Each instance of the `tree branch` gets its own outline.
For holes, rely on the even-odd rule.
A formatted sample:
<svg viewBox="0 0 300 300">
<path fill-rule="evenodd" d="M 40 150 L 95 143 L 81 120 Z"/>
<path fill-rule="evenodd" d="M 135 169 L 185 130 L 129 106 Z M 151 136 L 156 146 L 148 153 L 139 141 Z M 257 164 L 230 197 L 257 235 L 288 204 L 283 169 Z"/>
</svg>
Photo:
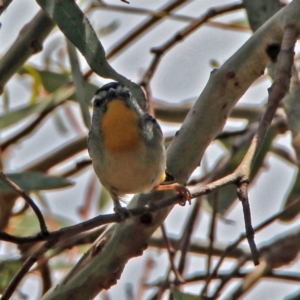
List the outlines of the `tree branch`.
<svg viewBox="0 0 300 300">
<path fill-rule="evenodd" d="M 42 50 L 42 44 L 45 39 L 54 27 L 55 24 L 41 9 L 32 20 L 23 28 L 15 42 L 0 60 L 0 96 L 3 92 L 4 87 L 7 82 L 17 71 L 25 62 L 30 56 Z"/>
<path fill-rule="evenodd" d="M 193 22 L 182 30 L 178 32 L 162 46 L 156 48 L 152 48 L 151 51 L 154 55 L 154 57 L 150 65 L 144 75 L 142 80 L 140 84 L 144 86 L 148 85 L 156 70 L 158 66 L 163 55 L 168 51 L 176 44 L 182 41 L 202 25 L 210 19 L 219 15 L 229 12 L 237 10 L 243 8 L 243 3 L 235 3 L 222 6 L 210 8 L 205 14 Z"/>
<path fill-rule="evenodd" d="M 40 210 L 33 200 L 28 196 L 24 190 L 23 190 L 6 176 L 3 172 L 0 172 L 0 179 L 9 186 L 26 201 L 31 208 L 32 208 L 36 215 L 38 219 L 40 225 L 41 233 L 43 236 L 47 236 L 49 232 L 48 231 L 46 223 L 42 214 Z"/>
<path fill-rule="evenodd" d="M 5 11 L 12 1 L 13 0 L 0 0 L 0 15 Z"/>
</svg>

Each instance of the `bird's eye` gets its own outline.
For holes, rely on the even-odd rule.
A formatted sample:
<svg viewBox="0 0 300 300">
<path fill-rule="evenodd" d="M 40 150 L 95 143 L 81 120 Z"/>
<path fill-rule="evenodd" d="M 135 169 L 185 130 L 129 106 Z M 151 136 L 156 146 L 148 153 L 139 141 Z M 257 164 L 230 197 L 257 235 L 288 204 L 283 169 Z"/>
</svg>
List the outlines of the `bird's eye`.
<svg viewBox="0 0 300 300">
<path fill-rule="evenodd" d="M 101 99 L 95 99 L 93 103 L 94 107 L 100 107 L 103 103 L 104 101 Z"/>
</svg>

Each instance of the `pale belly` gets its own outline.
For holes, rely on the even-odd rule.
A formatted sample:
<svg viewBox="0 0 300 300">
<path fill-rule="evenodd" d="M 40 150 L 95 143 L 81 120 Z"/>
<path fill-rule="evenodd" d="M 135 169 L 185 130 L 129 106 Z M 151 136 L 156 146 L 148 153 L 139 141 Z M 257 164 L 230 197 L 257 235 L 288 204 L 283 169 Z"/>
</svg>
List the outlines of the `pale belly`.
<svg viewBox="0 0 300 300">
<path fill-rule="evenodd" d="M 95 171 L 104 187 L 109 191 L 119 195 L 135 193 L 148 192 L 161 183 L 162 176 L 165 170 L 165 151 L 161 151 L 161 153 L 156 153 L 141 151 L 136 151 L 133 153 L 124 152 L 107 155 L 102 160 L 94 159 L 93 163 Z"/>
</svg>

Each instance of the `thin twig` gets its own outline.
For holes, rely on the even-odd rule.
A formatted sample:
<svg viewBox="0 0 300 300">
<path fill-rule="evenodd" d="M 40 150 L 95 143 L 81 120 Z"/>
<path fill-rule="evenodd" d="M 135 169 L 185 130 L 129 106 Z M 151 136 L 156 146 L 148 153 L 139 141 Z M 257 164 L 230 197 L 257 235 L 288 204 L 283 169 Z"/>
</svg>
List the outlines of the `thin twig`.
<svg viewBox="0 0 300 300">
<path fill-rule="evenodd" d="M 188 37 L 191 33 L 197 29 L 211 18 L 229 12 L 237 10 L 243 8 L 243 3 L 234 3 L 223 6 L 219 7 L 211 8 L 203 15 L 195 21 L 191 22 L 191 24 L 187 26 L 182 30 L 178 32 L 162 46 L 156 48 L 152 48 L 151 51 L 154 55 L 154 57 L 150 65 L 144 75 L 141 81 L 141 85 L 146 85 L 150 81 L 154 74 L 158 66 L 163 55 L 169 50 L 177 43 L 182 41 L 184 38 Z"/>
<path fill-rule="evenodd" d="M 210 242 L 209 243 L 208 257 L 207 268 L 207 274 L 211 273 L 210 272 L 211 263 L 211 259 L 213 251 L 214 245 L 215 235 L 216 223 L 218 208 L 218 196 L 216 195 L 213 201 L 214 203 L 213 207 L 213 211 L 211 220 L 211 224 L 210 228 L 209 237 Z"/>
<path fill-rule="evenodd" d="M 219 134 L 217 135 L 215 139 L 218 140 L 226 139 L 229 138 L 237 136 L 240 136 L 246 133 L 249 129 L 249 127 L 246 127 L 240 130 L 230 131 L 223 131 Z"/>
<path fill-rule="evenodd" d="M 152 10 L 136 7 L 126 7 L 118 5 L 113 5 L 102 2 L 96 2 L 92 4 L 92 8 L 98 8 L 110 10 L 117 11 L 124 13 L 128 13 L 133 14 L 131 13 L 140 14 L 145 14 L 149 16 L 161 17 L 165 17 L 180 21 L 186 22 L 190 22 L 197 21 L 197 18 L 185 15 L 182 15 L 177 13 L 175 14 L 170 12 L 164 11 L 150 11 Z"/>
<path fill-rule="evenodd" d="M 128 7 L 113 5 L 111 5 L 101 2 L 97 3 L 93 3 L 91 6 L 92 10 L 94 8 L 98 8 L 110 10 L 117 11 L 124 13 L 146 14 L 146 15 L 153 16 L 159 16 L 172 19 L 175 20 L 185 22 L 197 22 L 198 18 L 180 14 L 176 13 L 177 14 L 169 13 L 164 11 L 160 12 L 153 11 L 146 9 L 135 7 Z M 208 21 L 207 24 L 216 27 L 239 30 L 245 30 L 249 31 L 250 30 L 248 26 L 244 26 L 239 24 L 230 24 L 222 22 L 214 21 Z"/>
<path fill-rule="evenodd" d="M 45 118 L 45 117 L 57 107 L 63 104 L 64 102 L 64 101 L 57 104 L 58 105 L 49 106 L 51 107 L 45 109 L 44 111 L 39 114 L 39 116 L 28 125 L 15 135 L 11 137 L 7 140 L 1 144 L 0 143 L 0 148 L 4 151 L 12 144 L 18 142 L 20 139 L 25 137 L 31 133 Z"/>
<path fill-rule="evenodd" d="M 51 239 L 43 244 L 41 247 L 30 256 L 28 258 L 24 263 L 20 269 L 13 278 L 6 289 L 4 291 L 2 295 L 1 300 L 6 300 L 10 299 L 10 298 L 18 285 L 23 278 L 28 272 L 34 263 L 51 248 L 57 243 L 57 239 Z"/>
<path fill-rule="evenodd" d="M 150 115 L 154 117 L 156 117 L 155 114 L 153 100 L 152 92 L 151 91 L 150 84 L 145 84 L 143 87 L 145 91 L 146 95 L 147 103 L 147 110 Z"/>
<path fill-rule="evenodd" d="M 43 241 L 47 239 L 47 242 L 40 248 L 30 256 L 9 285 L 4 295 L 11 295 L 19 283 L 34 263 L 49 249 L 61 241 L 69 238 L 80 233 L 108 223 L 122 221 L 120 217 L 116 214 L 112 214 L 108 215 L 100 215 L 90 220 L 49 233 L 48 237 L 43 236 L 40 234 L 30 237 L 15 237 L 3 232 L 0 232 L 0 239 L 19 244 L 38 241 Z M 213 272 L 210 275 L 206 283 L 208 286 L 209 281 L 216 276 L 218 270 L 227 253 L 236 247 L 246 236 L 243 233 L 238 240 L 226 248 Z M 287 211 L 296 205 L 300 202 L 300 197 L 298 200 L 292 203 L 284 209 L 284 210 L 263 222 L 263 223 L 254 229 L 257 232 L 275 220 Z M 128 210 L 133 214 L 139 212 L 140 214 L 149 212 L 150 206 L 145 204 L 144 209 L 140 209 Z M 180 201 L 181 196 L 179 195 L 168 199 L 163 204 L 174 202 L 173 203 Z M 150 210 L 157 210 L 161 208 L 158 206 L 152 206 Z M 6 297 L 1 299 L 9 299 L 10 296 Z M 206 192 L 207 188 L 202 190 Z M 197 194 L 199 194 L 198 190 Z"/>
<path fill-rule="evenodd" d="M 183 0 L 175 0 L 177 1 L 172 1 L 170 2 L 165 6 L 161 9 L 158 15 L 154 15 L 148 19 L 138 27 L 132 31 L 126 36 L 115 44 L 112 49 L 108 52 L 106 56 L 107 60 L 111 59 L 119 53 L 126 47 L 127 47 L 136 39 L 140 36 L 146 31 L 159 22 L 164 18 L 165 14 L 165 13 L 169 13 L 171 12 L 180 6 L 187 3 Z M 84 79 L 86 79 L 92 75 L 93 74 L 93 70 L 89 70 L 83 75 Z"/>
<path fill-rule="evenodd" d="M 39 160 L 36 161 L 25 169 L 24 171 L 33 171 L 46 172 L 51 168 L 55 166 L 65 160 L 66 160 L 82 151 L 86 150 L 87 145 L 87 140 L 86 135 L 85 135 L 69 142 L 68 142 L 58 149 L 52 150 L 49 154 L 44 156 Z"/>
<path fill-rule="evenodd" d="M 243 208 L 244 221 L 245 225 L 245 230 L 248 242 L 252 255 L 253 261 L 255 266 L 259 264 L 259 253 L 256 245 L 254 241 L 254 230 L 252 226 L 250 207 L 249 203 L 248 194 L 248 182 L 243 182 L 238 186 L 237 191 L 237 193 L 238 197 L 242 204 Z"/>
<path fill-rule="evenodd" d="M 83 200 L 83 205 L 80 207 L 79 212 L 82 219 L 84 220 L 88 219 L 90 211 L 91 211 L 91 206 L 94 193 L 98 182 L 98 178 L 94 175 L 96 174 L 92 174 L 92 176 L 90 180 L 88 180 L 88 184 L 86 188 L 87 189 L 84 201 Z"/>
<path fill-rule="evenodd" d="M 184 273 L 186 258 L 186 256 L 190 247 L 190 241 L 192 233 L 199 215 L 200 207 L 201 207 L 201 203 L 200 199 L 196 199 L 196 203 L 195 203 L 191 213 L 188 217 L 187 219 L 187 223 L 184 227 L 185 229 L 183 234 L 180 240 L 180 250 L 181 254 L 178 267 L 178 270 L 182 276 L 183 272 Z"/>
<path fill-rule="evenodd" d="M 100 215 L 96 217 L 86 221 L 73 225 L 65 227 L 53 232 L 49 232 L 48 236 L 44 236 L 39 233 L 35 235 L 31 236 L 23 237 L 19 237 L 8 234 L 4 232 L 0 232 L 0 240 L 9 242 L 20 245 L 23 244 L 49 240 L 56 239 L 59 241 L 57 242 L 67 239 L 85 231 L 87 231 L 106 224 L 117 222 L 121 222 L 123 220 L 116 214 L 109 214 L 105 215 Z"/>
<path fill-rule="evenodd" d="M 60 238 L 61 241 L 54 245 L 53 247 L 50 255 L 43 257 L 43 259 L 39 261 L 39 266 L 41 266 L 48 263 L 50 259 L 51 259 L 62 253 L 62 252 L 75 246 L 90 244 L 92 243 L 106 230 L 107 226 L 99 226 L 101 227 L 88 232 L 81 233 L 70 238 L 65 240 Z M 25 257 L 28 257 L 28 254 L 26 252 L 22 255 Z M 36 268 L 34 268 L 30 271 L 34 272 Z M 22 252 L 20 245 L 19 248 Z"/>
<path fill-rule="evenodd" d="M 209 275 L 211 270 L 211 262 L 212 258 L 213 248 L 215 237 L 215 229 L 217 212 L 218 200 L 218 195 L 216 194 L 214 195 L 213 204 L 213 213 L 212 213 L 210 229 L 209 236 L 209 245 L 207 259 L 207 268 L 206 272 L 208 278 Z M 203 295 L 206 295 L 207 291 L 206 289 L 202 291 Z"/>
<path fill-rule="evenodd" d="M 147 286 L 147 282 L 150 276 L 150 271 L 153 269 L 155 262 L 153 258 L 147 258 L 146 263 L 145 261 L 144 271 L 142 272 L 142 276 L 140 280 L 140 282 L 138 286 L 138 290 L 135 298 L 136 300 L 143 299 L 143 296 L 145 292 L 145 287 Z"/>
<path fill-rule="evenodd" d="M 299 272 L 294 272 L 274 271 L 272 270 L 262 275 L 263 278 L 278 280 L 281 282 L 284 280 L 299 283 Z M 233 276 L 230 278 L 243 278 L 249 274 L 251 272 L 247 271 L 244 271 L 244 270 L 234 274 L 222 271 L 221 271 L 212 279 L 218 279 L 222 280 L 228 276 Z M 207 278 L 206 272 L 199 272 L 199 273 L 192 275 L 185 277 L 186 283 L 194 283 L 199 281 L 206 280 Z M 148 286 L 156 286 L 160 284 L 159 281 L 158 283 L 148 284 Z"/>
<path fill-rule="evenodd" d="M 219 296 L 221 291 L 227 283 L 228 282 L 237 274 L 239 273 L 242 266 L 246 263 L 249 258 L 245 255 L 241 257 L 240 257 L 236 265 L 230 273 L 223 277 L 219 285 L 218 285 L 211 298 L 213 299 L 217 299 Z"/>
<path fill-rule="evenodd" d="M 38 207 L 35 203 L 27 194 L 24 190 L 23 190 L 11 180 L 2 172 L 0 172 L 0 179 L 9 186 L 16 192 L 28 203 L 35 213 L 38 219 L 40 226 L 41 232 L 43 236 L 47 236 L 49 234 L 46 223 L 42 214 Z"/>
<path fill-rule="evenodd" d="M 21 244 L 39 241 L 44 241 L 55 237 L 60 236 L 64 239 L 99 226 L 115 222 L 121 222 L 122 220 L 119 215 L 115 214 L 109 214 L 105 215 L 100 215 L 98 216 L 78 224 L 63 228 L 57 231 L 50 232 L 47 238 L 39 234 L 34 236 L 24 237 L 18 237 L 10 235 L 4 232 L 0 232 L 0 240 L 1 240 L 17 244 Z M 128 210 L 130 216 L 139 216 L 145 214 L 151 213 L 166 207 L 173 205 L 178 204 L 182 205 L 184 202 L 180 193 L 176 195 L 168 198 L 155 203 L 147 203 L 139 208 L 129 209 Z M 191 193 L 192 198 L 196 198 L 210 193 L 226 185 L 235 184 L 236 179 L 232 174 L 201 187 L 193 190 Z"/>
<path fill-rule="evenodd" d="M 92 161 L 89 159 L 85 159 L 77 162 L 75 162 L 75 165 L 63 172 L 59 174 L 58 175 L 58 176 L 67 178 L 75 174 L 76 174 L 92 164 Z"/>
<path fill-rule="evenodd" d="M 248 291 L 260 280 L 263 275 L 264 274 L 270 271 L 270 267 L 266 260 L 262 260 L 261 264 L 249 273 L 248 275 L 244 277 L 243 281 L 238 286 L 234 288 L 233 292 L 226 298 L 230 300 L 241 299 L 244 294 Z"/>
<path fill-rule="evenodd" d="M 42 295 L 44 295 L 51 287 L 53 283 L 52 284 L 51 274 L 51 270 L 49 264 L 46 262 L 44 262 L 40 264 L 39 263 L 38 261 L 38 271 L 40 272 L 42 283 Z"/>
<path fill-rule="evenodd" d="M 168 280 L 171 271 L 170 267 L 165 278 L 163 282 L 159 284 L 157 292 L 149 299 L 152 300 L 161 300 L 166 290 L 170 287 L 170 283 L 169 278 Z"/>
<path fill-rule="evenodd" d="M 276 68 L 276 72 L 273 83 L 269 91 L 269 96 L 267 106 L 265 112 L 260 121 L 258 129 L 242 162 L 237 171 L 240 172 L 241 176 L 246 177 L 246 181 L 249 178 L 251 169 L 257 155 L 261 148 L 268 129 L 270 126 L 280 102 L 288 92 L 290 83 L 291 74 L 294 58 L 294 48 L 298 35 L 298 29 L 291 25 L 285 27 L 283 39 L 280 52 L 279 53 Z"/>
<path fill-rule="evenodd" d="M 243 205 L 243 207 L 247 237 L 253 257 L 254 264 L 258 265 L 258 252 L 254 240 L 254 232 L 251 224 L 250 209 L 248 198 L 248 193 L 247 189 L 252 168 L 256 158 L 262 146 L 265 137 L 273 119 L 280 102 L 289 90 L 290 80 L 294 57 L 294 47 L 297 40 L 298 33 L 298 29 L 291 25 L 286 27 L 284 33 L 280 53 L 279 51 L 278 59 L 274 81 L 269 91 L 268 103 L 264 114 L 260 122 L 256 133 L 253 138 L 249 148 L 243 160 L 235 172 L 238 176 L 237 185 L 237 193 Z"/>
<path fill-rule="evenodd" d="M 245 233 L 244 233 L 240 235 L 240 236 L 237 240 L 227 246 L 220 258 L 218 262 L 213 271 L 207 279 L 204 287 L 203 290 L 206 290 L 211 280 L 216 277 L 219 269 L 223 261 L 229 252 L 236 248 L 243 240 L 247 237 Z M 300 198 L 298 198 L 298 199 L 294 201 L 283 210 L 275 214 L 258 225 L 258 226 L 254 227 L 254 232 L 258 232 L 266 227 L 286 213 L 288 211 L 296 206 L 300 203 Z"/>
<path fill-rule="evenodd" d="M 164 241 L 165 241 L 167 251 L 169 256 L 170 266 L 175 276 L 177 282 L 179 283 L 183 283 L 185 282 L 181 275 L 178 271 L 175 265 L 174 260 L 174 256 L 175 252 L 168 238 L 164 224 L 162 224 L 161 227 L 161 229 Z"/>
<path fill-rule="evenodd" d="M 109 215 L 101 215 L 87 221 L 71 226 L 70 226 L 48 234 L 47 242 L 43 244 L 40 248 L 29 257 L 10 283 L 6 289 L 3 294 L 4 295 L 2 299 L 8 299 L 16 288 L 22 279 L 35 262 L 49 249 L 55 245 L 60 241 L 71 237 L 80 233 L 111 222 L 118 222 L 125 221 L 117 214 L 113 214 Z M 135 216 L 140 215 L 146 213 L 153 212 L 162 208 L 170 205 L 174 205 L 176 202 L 182 205 L 183 201 L 182 196 L 180 194 L 161 201 L 157 204 L 147 204 L 142 208 L 137 208 L 129 210 L 130 215 Z M 12 236 L 6 233 L 0 233 L 3 240 L 20 243 L 38 241 L 47 239 L 43 235 L 39 234 L 34 237 L 20 238 Z"/>
</svg>

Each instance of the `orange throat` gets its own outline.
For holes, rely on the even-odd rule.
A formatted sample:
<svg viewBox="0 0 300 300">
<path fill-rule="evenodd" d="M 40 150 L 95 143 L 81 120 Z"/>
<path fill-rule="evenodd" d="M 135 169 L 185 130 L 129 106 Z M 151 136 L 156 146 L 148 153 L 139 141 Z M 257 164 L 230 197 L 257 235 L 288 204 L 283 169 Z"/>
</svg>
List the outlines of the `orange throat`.
<svg viewBox="0 0 300 300">
<path fill-rule="evenodd" d="M 115 152 L 119 152 L 135 150 L 140 144 L 140 140 L 138 122 L 138 117 L 134 111 L 130 110 L 126 105 L 124 101 L 116 99 L 108 103 L 106 112 L 103 117 L 101 125 L 104 138 L 104 145 L 106 150 Z"/>
</svg>

